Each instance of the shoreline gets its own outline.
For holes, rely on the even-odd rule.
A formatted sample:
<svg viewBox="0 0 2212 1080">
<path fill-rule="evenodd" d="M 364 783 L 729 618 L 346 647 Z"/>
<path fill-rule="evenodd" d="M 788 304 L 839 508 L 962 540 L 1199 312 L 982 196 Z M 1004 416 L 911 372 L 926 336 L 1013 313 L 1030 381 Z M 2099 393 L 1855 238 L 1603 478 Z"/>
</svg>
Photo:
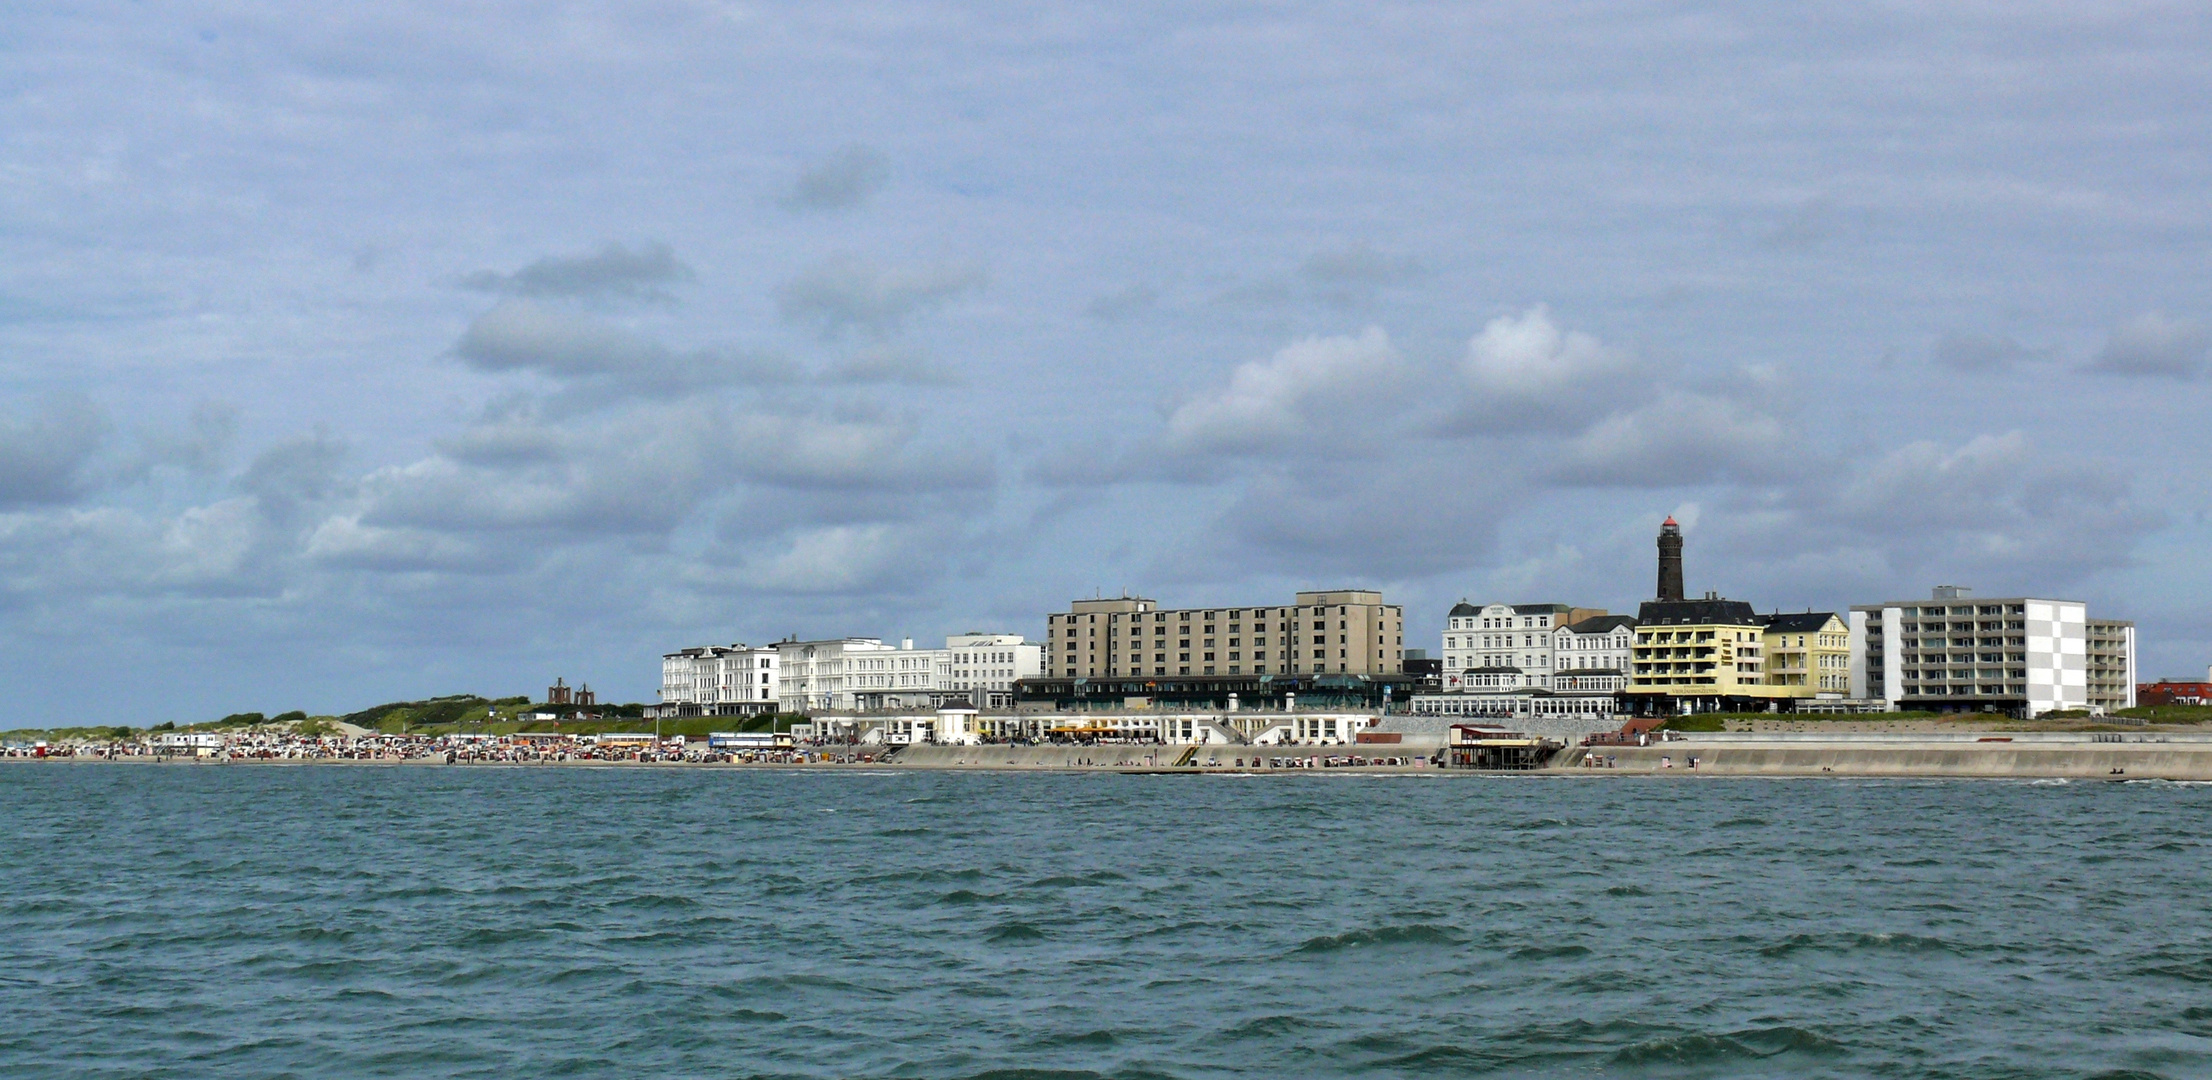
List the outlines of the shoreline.
<svg viewBox="0 0 2212 1080">
<path fill-rule="evenodd" d="M 889 773 L 1086 774 L 1255 777 L 1620 778 L 1666 779 L 1733 778 L 2022 780 L 2212 782 L 2212 747 L 2179 751 L 2166 745 L 1967 749 L 1933 746 L 1877 747 L 1866 746 L 1752 747 L 1675 742 L 1648 747 L 1590 747 L 1590 755 L 1611 760 L 1609 768 L 1583 765 L 1584 748 L 1569 748 L 1550 766 L 1527 770 L 1483 770 L 1389 765 L 1302 767 L 1023 764 L 1019 763 L 849 763 L 564 761 L 447 763 L 441 760 L 258 759 L 224 760 L 84 757 L 0 759 L 3 764 L 97 766 L 406 768 L 534 770 L 573 768 L 598 769 L 812 773 Z"/>
</svg>

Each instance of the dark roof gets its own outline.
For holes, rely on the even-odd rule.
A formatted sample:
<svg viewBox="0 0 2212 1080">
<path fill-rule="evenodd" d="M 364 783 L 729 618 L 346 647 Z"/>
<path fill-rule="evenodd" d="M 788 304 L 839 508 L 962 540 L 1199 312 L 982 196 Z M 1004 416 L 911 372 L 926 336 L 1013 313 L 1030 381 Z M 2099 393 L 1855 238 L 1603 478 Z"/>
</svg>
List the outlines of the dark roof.
<svg viewBox="0 0 2212 1080">
<path fill-rule="evenodd" d="M 1701 600 L 1647 601 L 1640 605 L 1637 621 L 1640 626 L 1667 625 L 1729 625 L 1762 626 L 1765 620 L 1747 602 L 1719 599 Z"/>
<path fill-rule="evenodd" d="M 1567 605 L 1555 603 L 1529 604 L 1513 605 L 1512 610 L 1517 614 L 1529 615 L 1540 614 L 1553 614 L 1566 612 L 1572 609 Z"/>
<path fill-rule="evenodd" d="M 1637 624 L 1637 618 L 1626 615 L 1604 615 L 1587 618 L 1568 627 L 1575 634 L 1592 634 L 1607 633 L 1622 627 L 1634 628 Z"/>
<path fill-rule="evenodd" d="M 1463 600 L 1451 609 L 1448 617 L 1465 617 L 1479 614 L 1479 608 Z"/>
<path fill-rule="evenodd" d="M 1767 629 L 1772 632 L 1789 633 L 1817 633 L 1836 617 L 1833 612 L 1809 612 L 1805 613 L 1783 613 L 1770 616 L 1767 621 Z"/>
</svg>

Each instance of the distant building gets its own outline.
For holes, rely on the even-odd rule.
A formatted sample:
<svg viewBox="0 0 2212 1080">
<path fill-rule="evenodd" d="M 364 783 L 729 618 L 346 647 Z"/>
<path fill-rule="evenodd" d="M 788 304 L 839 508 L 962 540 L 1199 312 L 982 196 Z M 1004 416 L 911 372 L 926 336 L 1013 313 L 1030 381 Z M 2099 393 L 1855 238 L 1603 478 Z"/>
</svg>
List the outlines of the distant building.
<svg viewBox="0 0 2212 1080">
<path fill-rule="evenodd" d="M 596 706 L 596 694 L 585 684 L 573 689 L 568 687 L 562 677 L 556 677 L 556 683 L 547 689 L 546 703 L 553 705 L 570 705 L 580 707 Z"/>
<path fill-rule="evenodd" d="M 1416 714 L 1494 718 L 1562 717 L 1587 719 L 1612 717 L 1632 646 L 1635 618 L 1555 603 L 1474 605 L 1463 601 L 1450 610 L 1442 637 L 1445 658 L 1437 692 L 1419 694 L 1410 706 Z"/>
<path fill-rule="evenodd" d="M 874 637 L 782 642 L 776 646 L 781 663 L 777 699 L 785 711 L 796 712 L 936 708 L 964 702 L 982 708 L 1011 707 L 1017 681 L 1040 674 L 1044 650 L 1020 635 L 974 633 L 949 636 L 943 648 L 915 648 L 910 638 L 894 646 Z"/>
<path fill-rule="evenodd" d="M 2142 706 L 2186 705 L 2197 706 L 2212 704 L 2212 670 L 2208 670 L 2206 681 L 2199 682 L 2170 679 L 2163 679 L 2150 683 L 2138 684 L 2136 692 L 2136 702 Z"/>
<path fill-rule="evenodd" d="M 666 715 L 677 716 L 710 715 L 748 715 L 777 710 L 779 651 L 774 647 L 752 647 L 742 644 L 683 649 L 663 656 L 660 702 L 677 707 Z"/>
<path fill-rule="evenodd" d="M 1463 601 L 1451 609 L 1443 636 L 1444 689 L 1448 691 L 1460 685 L 1459 675 L 1471 669 L 1510 667 L 1547 674 L 1551 669 L 1552 647 L 1550 631 L 1571 621 L 1572 608 L 1562 604 L 1490 604 L 1478 606 Z"/>
<path fill-rule="evenodd" d="M 1683 536 L 1671 515 L 1658 533 L 1658 597 L 1639 606 L 1622 698 L 1629 713 L 1646 716 L 1685 712 L 1796 711 L 1802 703 L 1824 698 L 1839 706 L 1849 691 L 1849 635 L 1846 623 L 1831 612 L 1761 615 L 1749 604 L 1707 592 L 1702 599 L 1684 599 Z"/>
<path fill-rule="evenodd" d="M 1847 622 L 1830 611 L 1768 615 L 1764 630 L 1761 659 L 1766 682 L 1770 685 L 1804 689 L 1812 692 L 1801 696 L 1844 696 L 1850 692 L 1850 636 Z"/>
<path fill-rule="evenodd" d="M 1624 686 L 1623 678 L 1631 666 L 1637 618 L 1630 616 L 1600 613 L 1579 619 L 1553 632 L 1553 683 L 1555 690 L 1593 690 L 1601 681 L 1616 691 Z"/>
<path fill-rule="evenodd" d="M 1997 712 L 2030 717 L 2049 711 L 2082 709 L 2105 714 L 2135 705 L 2135 644 L 2133 623 L 2089 619 L 2083 602 L 2022 597 L 1978 600 L 1967 587 L 1937 586 L 1928 600 L 1855 605 L 1850 616 L 1852 695 L 1884 699 L 1894 709 Z"/>
<path fill-rule="evenodd" d="M 1401 664 L 1403 673 L 1411 682 L 1411 687 L 1414 693 L 1433 693 L 1442 690 L 1443 663 L 1440 658 L 1428 656 L 1425 649 L 1406 648 L 1402 652 Z"/>
<path fill-rule="evenodd" d="M 1063 678 L 1333 674 L 1342 675 L 1394 676 L 1402 673 L 1403 629 L 1401 607 L 1384 603 L 1380 593 L 1366 590 L 1300 591 L 1288 606 L 1158 610 L 1150 599 L 1131 597 L 1074 601 L 1067 613 L 1048 615 L 1044 675 Z"/>
</svg>

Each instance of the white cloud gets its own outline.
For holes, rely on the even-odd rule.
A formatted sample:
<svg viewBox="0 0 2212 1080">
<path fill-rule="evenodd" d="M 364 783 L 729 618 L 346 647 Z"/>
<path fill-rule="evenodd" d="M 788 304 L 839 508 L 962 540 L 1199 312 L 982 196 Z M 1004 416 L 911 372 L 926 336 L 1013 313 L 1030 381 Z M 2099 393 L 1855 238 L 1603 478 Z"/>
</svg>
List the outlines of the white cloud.
<svg viewBox="0 0 2212 1080">
<path fill-rule="evenodd" d="M 1297 456 L 1310 452 L 1341 453 L 1372 438 L 1372 426 L 1362 429 L 1360 404 L 1383 398 L 1402 388 L 1408 373 L 1384 331 L 1372 326 L 1356 336 L 1302 338 L 1263 361 L 1251 361 L 1237 366 L 1225 388 L 1183 403 L 1169 416 L 1166 427 L 1169 446 L 1184 454 L 1273 452 Z M 1324 416 L 1334 421 L 1323 428 L 1312 426 Z"/>
<path fill-rule="evenodd" d="M 1651 374 L 1626 353 L 1607 346 L 1591 334 L 1559 328 L 1545 305 L 1538 304 L 1517 315 L 1494 318 L 1470 340 L 1458 370 L 1469 393 L 1453 426 L 1467 432 L 1513 432 L 1581 425 L 1608 413 L 1620 403 L 1649 393 Z"/>
<path fill-rule="evenodd" d="M 880 523 L 860 526 L 840 526 L 804 531 L 791 538 L 787 547 L 756 565 L 749 575 L 759 587 L 781 592 L 804 593 L 851 592 L 883 583 L 890 570 L 900 561 L 907 536 L 888 525 Z"/>
<path fill-rule="evenodd" d="M 1597 381 L 1624 376 L 1635 369 L 1629 357 L 1602 344 L 1596 337 L 1581 331 L 1564 330 L 1555 324 L 1546 305 L 1538 304 L 1519 315 L 1494 318 L 1470 340 L 1461 368 L 1469 383 L 1481 394 L 1513 401 L 1551 401 L 1564 394 L 1588 392 Z"/>
<path fill-rule="evenodd" d="M 1660 487 L 1784 477 L 1808 467 L 1807 449 L 1789 442 L 1782 422 L 1743 403 L 1707 395 L 1667 391 L 1653 404 L 1604 418 L 1567 445 L 1553 475 L 1569 483 L 1593 486 Z"/>
<path fill-rule="evenodd" d="M 454 534 L 418 528 L 365 526 L 357 513 L 332 517 L 319 524 L 307 537 L 303 554 L 310 559 L 333 565 L 380 571 L 432 570 L 477 572 L 506 567 L 507 559 L 493 555 L 495 549 Z"/>
</svg>

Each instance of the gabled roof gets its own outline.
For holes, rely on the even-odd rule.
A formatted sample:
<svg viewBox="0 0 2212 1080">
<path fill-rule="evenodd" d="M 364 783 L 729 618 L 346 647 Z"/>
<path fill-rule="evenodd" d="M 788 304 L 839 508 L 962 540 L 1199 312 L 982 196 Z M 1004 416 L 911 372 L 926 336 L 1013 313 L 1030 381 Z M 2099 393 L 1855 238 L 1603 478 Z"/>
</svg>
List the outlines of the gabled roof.
<svg viewBox="0 0 2212 1080">
<path fill-rule="evenodd" d="M 1838 619 L 1833 612 L 1807 612 L 1803 613 L 1780 613 L 1769 616 L 1765 625 L 1770 632 L 1785 633 L 1818 633 L 1825 629 L 1830 621 Z"/>
<path fill-rule="evenodd" d="M 1581 635 L 1608 633 L 1619 628 L 1634 628 L 1637 624 L 1636 617 L 1625 615 L 1603 615 L 1587 618 L 1571 625 L 1567 629 L 1576 634 Z"/>
<path fill-rule="evenodd" d="M 1765 617 L 1759 616 L 1748 602 L 1721 599 L 1671 601 L 1647 601 L 1641 604 L 1637 620 L 1639 626 L 1672 625 L 1723 625 L 1764 626 Z"/>
</svg>

